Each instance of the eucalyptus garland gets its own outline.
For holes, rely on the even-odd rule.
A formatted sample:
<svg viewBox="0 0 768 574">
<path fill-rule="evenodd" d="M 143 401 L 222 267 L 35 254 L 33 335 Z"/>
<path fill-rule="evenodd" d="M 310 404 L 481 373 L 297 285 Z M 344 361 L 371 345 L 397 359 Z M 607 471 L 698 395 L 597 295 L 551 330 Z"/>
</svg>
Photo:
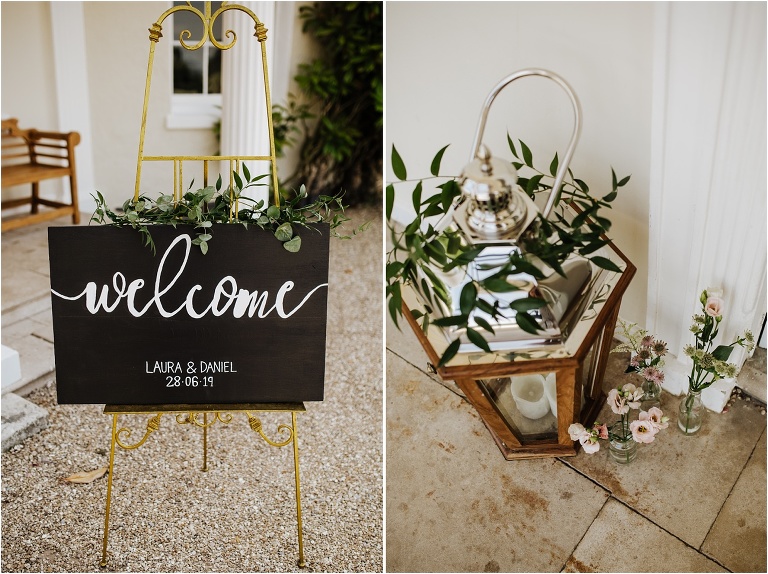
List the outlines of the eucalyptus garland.
<svg viewBox="0 0 768 574">
<path fill-rule="evenodd" d="M 411 195 L 416 217 L 402 231 L 396 230 L 391 218 L 395 194 L 395 183 L 389 183 L 386 189 L 386 214 L 393 248 L 388 253 L 386 268 L 388 311 L 396 326 L 402 314 L 402 286 L 409 284 L 418 289 L 425 298 L 424 311 L 413 310 L 412 314 L 426 333 L 430 324 L 440 327 L 454 326 L 465 330 L 468 340 L 484 351 L 492 352 L 482 331 L 493 334 L 494 330 L 490 322 L 473 314 L 477 309 L 495 319 L 505 317 L 513 311 L 519 328 L 534 334 L 541 330 L 535 311 L 547 305 L 543 299 L 528 296 L 503 305 L 495 294 L 519 290 L 507 278 L 521 272 L 542 280 L 546 274 L 531 260 L 533 255 L 563 277 L 562 264 L 573 252 L 585 257 L 601 268 L 616 272 L 622 272 L 612 261 L 595 253 L 611 241 L 605 237 L 612 223 L 603 214 L 616 198 L 619 189 L 628 183 L 630 175 L 619 180 L 612 168 L 612 190 L 600 199 L 593 197 L 587 184 L 574 176 L 570 169 L 561 189 L 561 200 L 577 208 L 577 216 L 568 219 L 562 209 L 553 211 L 552 221 L 540 215 L 518 241 L 523 252 L 512 251 L 506 261 L 497 265 L 483 265 L 481 270 L 494 272 L 481 280 L 471 279 L 460 292 L 458 315 L 433 318 L 435 307 L 442 302 L 448 309 L 452 307 L 448 290 L 432 269 L 448 272 L 458 268 L 466 271 L 485 247 L 467 244 L 456 229 L 437 230 L 428 219 L 446 214 L 462 194 L 456 176 L 440 176 L 440 164 L 447 145 L 439 150 L 432 160 L 430 170 L 433 179 L 446 179 L 437 186 L 440 192 L 423 199 L 424 179 L 408 180 L 405 164 L 393 144 L 391 158 L 392 169 L 400 183 L 416 182 Z M 551 191 L 559 163 L 557 153 L 550 163 L 548 173 L 535 168 L 531 149 L 519 139 L 520 155 L 512 139 L 507 135 L 508 144 L 515 161 L 511 162 L 515 169 L 525 173 L 518 178 L 518 184 L 532 200 L 540 193 Z M 457 338 L 449 344 L 437 366 L 442 367 L 457 354 L 461 342 Z M 469 327 L 470 317 L 478 328 Z"/>
<path fill-rule="evenodd" d="M 119 227 L 128 226 L 138 230 L 144 238 L 144 242 L 155 254 L 156 248 L 150 230 L 153 225 L 193 225 L 198 236 L 191 242 L 199 246 L 203 254 L 207 253 L 213 230 L 213 223 L 233 223 L 245 226 L 254 225 L 272 233 L 288 252 L 299 252 L 301 245 L 301 237 L 295 234 L 295 227 L 307 227 L 316 223 L 328 223 L 333 237 L 345 239 L 352 236 L 339 234 L 338 228 L 350 219 L 345 215 L 342 194 L 332 196 L 320 195 L 315 201 L 302 205 L 307 199 L 307 192 L 303 184 L 298 193 L 281 205 L 267 205 L 264 200 L 255 200 L 244 195 L 245 189 L 269 185 L 262 182 L 269 174 L 251 176 L 246 166 L 243 166 L 243 175 L 233 172 L 234 187 L 222 190 L 222 179 L 220 174 L 215 186 L 208 186 L 192 191 L 194 180 L 190 183 L 188 191 L 178 200 L 172 195 L 160 195 L 156 200 L 141 194 L 137 200 L 131 199 L 125 202 L 120 213 L 110 210 L 102 194 L 97 191 L 95 211 L 90 221 Z M 368 222 L 353 230 L 352 235 L 362 232 L 369 226 Z"/>
</svg>

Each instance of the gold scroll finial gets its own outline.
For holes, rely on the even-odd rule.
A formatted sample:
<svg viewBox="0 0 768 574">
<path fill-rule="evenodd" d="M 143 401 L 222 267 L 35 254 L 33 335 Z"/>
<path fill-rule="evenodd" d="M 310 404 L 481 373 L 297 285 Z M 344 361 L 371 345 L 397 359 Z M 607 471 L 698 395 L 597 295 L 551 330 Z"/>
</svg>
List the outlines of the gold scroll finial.
<svg viewBox="0 0 768 574">
<path fill-rule="evenodd" d="M 150 41 L 157 43 L 162 36 L 163 36 L 162 31 L 162 26 L 156 22 L 148 30 L 150 33 L 149 37 Z"/>
<path fill-rule="evenodd" d="M 262 22 L 258 21 L 255 25 L 255 32 L 254 36 L 256 36 L 259 42 L 265 42 L 267 38 L 267 29 Z"/>
</svg>

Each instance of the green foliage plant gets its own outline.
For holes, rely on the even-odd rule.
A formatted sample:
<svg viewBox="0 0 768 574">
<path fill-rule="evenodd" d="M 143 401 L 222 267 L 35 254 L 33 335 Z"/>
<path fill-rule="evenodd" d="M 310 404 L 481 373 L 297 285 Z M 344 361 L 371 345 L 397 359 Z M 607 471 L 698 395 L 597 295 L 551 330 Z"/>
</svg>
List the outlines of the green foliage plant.
<svg viewBox="0 0 768 574">
<path fill-rule="evenodd" d="M 307 203 L 307 192 L 303 185 L 294 197 L 280 205 L 267 205 L 265 201 L 249 198 L 244 193 L 246 189 L 269 185 L 262 182 L 269 174 L 251 176 L 247 168 L 243 166 L 243 175 L 233 172 L 234 188 L 222 189 L 222 179 L 220 174 L 214 187 L 208 186 L 192 191 L 194 180 L 190 183 L 188 191 L 178 201 L 171 195 L 160 195 L 156 200 L 141 194 L 136 202 L 132 198 L 124 203 L 120 214 L 110 209 L 101 193 L 97 191 L 96 208 L 90 222 L 121 227 L 130 226 L 140 232 L 146 245 L 155 253 L 156 249 L 151 233 L 152 225 L 189 225 L 194 227 L 197 235 L 192 243 L 199 246 L 203 254 L 207 254 L 209 242 L 212 238 L 214 223 L 231 223 L 258 227 L 273 234 L 288 252 L 299 252 L 302 238 L 296 234 L 296 226 L 311 229 L 311 224 L 328 223 L 333 237 L 345 239 L 365 230 L 369 224 L 363 224 L 352 231 L 352 235 L 342 235 L 338 229 L 350 219 L 345 215 L 345 205 L 340 194 L 333 196 L 320 195 L 315 201 Z"/>
<path fill-rule="evenodd" d="M 285 178 L 286 188 L 295 186 L 297 182 L 304 182 L 314 198 L 320 195 L 333 195 L 345 189 L 345 201 L 350 205 L 377 200 L 380 196 L 383 150 L 383 22 L 381 2 L 316 2 L 300 6 L 299 13 L 305 33 L 311 34 L 317 42 L 317 57 L 310 62 L 301 64 L 295 77 L 304 100 L 300 102 L 295 96 L 290 96 L 287 106 L 273 105 L 276 144 L 281 154 L 286 146 L 297 144 L 303 134 L 298 164 L 294 173 Z"/>
<path fill-rule="evenodd" d="M 395 195 L 395 183 L 388 183 L 386 190 L 386 216 L 393 246 L 386 257 L 386 292 L 389 313 L 396 326 L 402 315 L 402 287 L 408 284 L 419 290 L 425 299 L 424 311 L 415 310 L 411 312 L 425 333 L 430 326 L 464 328 L 469 341 L 486 352 L 492 352 L 482 331 L 494 334 L 492 323 L 474 314 L 478 309 L 496 319 L 514 313 L 519 328 L 534 334 L 540 330 L 536 311 L 546 305 L 544 300 L 531 296 L 515 300 L 506 306 L 495 295 L 519 289 L 507 278 L 524 272 L 538 279 L 544 279 L 541 262 L 564 277 L 562 263 L 575 252 L 608 271 L 622 272 L 611 260 L 595 253 L 611 241 L 605 236 L 612 223 L 603 215 L 616 198 L 619 189 L 628 183 L 630 176 L 618 179 L 612 168 L 612 190 L 601 198 L 592 197 L 588 184 L 574 176 L 570 169 L 561 189 L 561 201 L 574 207 L 577 214 L 570 218 L 563 209 L 554 209 L 549 220 L 540 215 L 518 241 L 521 251 L 512 251 L 506 261 L 493 265 L 483 265 L 483 271 L 494 271 L 482 280 L 471 278 L 467 271 L 485 247 L 467 244 L 453 227 L 437 230 L 428 218 L 445 215 L 461 196 L 458 176 L 440 176 L 440 164 L 447 145 L 438 151 L 430 165 L 431 179 L 444 180 L 437 186 L 439 193 L 423 198 L 424 179 L 408 180 L 405 164 L 393 144 L 391 155 L 391 166 L 399 184 L 416 182 L 410 197 L 417 216 L 401 230 L 396 229 L 391 219 Z M 531 150 L 522 140 L 518 140 L 519 146 L 507 135 L 509 148 L 515 159 L 511 163 L 519 173 L 518 184 L 531 199 L 543 192 L 550 192 L 559 163 L 557 153 L 545 171 L 535 167 Z M 435 273 L 434 268 L 446 273 L 458 269 L 471 279 L 460 292 L 459 315 L 433 318 L 437 305 L 452 308 L 449 291 Z M 457 354 L 461 341 L 457 338 L 449 343 L 437 366 L 442 367 Z M 479 329 L 469 327 L 470 316 Z"/>
</svg>

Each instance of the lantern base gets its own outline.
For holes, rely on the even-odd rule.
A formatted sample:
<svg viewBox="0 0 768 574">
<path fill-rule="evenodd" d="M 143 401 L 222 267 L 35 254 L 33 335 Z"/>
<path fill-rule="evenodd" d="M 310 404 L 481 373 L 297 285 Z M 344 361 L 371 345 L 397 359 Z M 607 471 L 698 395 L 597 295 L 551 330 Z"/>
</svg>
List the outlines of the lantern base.
<svg viewBox="0 0 768 574">
<path fill-rule="evenodd" d="M 470 379 L 457 379 L 456 383 L 465 394 L 467 399 L 478 412 L 480 417 L 500 451 L 506 460 L 575 456 L 582 447 L 578 441 L 574 442 L 568 437 L 567 441 L 554 443 L 545 439 L 525 441 L 521 441 L 504 422 L 497 411 L 481 389 L 476 380 Z M 583 425 L 588 428 L 594 423 L 604 403 L 605 397 L 602 393 L 594 400 L 590 400 L 580 418 Z"/>
</svg>

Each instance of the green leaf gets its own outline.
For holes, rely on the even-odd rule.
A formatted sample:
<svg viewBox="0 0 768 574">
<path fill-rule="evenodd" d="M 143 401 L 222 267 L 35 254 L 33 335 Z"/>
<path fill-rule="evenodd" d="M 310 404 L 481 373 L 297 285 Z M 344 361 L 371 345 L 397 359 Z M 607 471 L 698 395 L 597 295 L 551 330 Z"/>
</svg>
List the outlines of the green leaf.
<svg viewBox="0 0 768 574">
<path fill-rule="evenodd" d="M 522 140 L 518 140 L 521 146 L 523 157 L 525 164 L 529 167 L 533 167 L 532 162 L 532 152 Z"/>
<path fill-rule="evenodd" d="M 495 334 L 495 332 L 491 325 L 484 319 L 481 317 L 475 316 L 474 319 L 475 323 L 485 330 L 493 334 Z"/>
<path fill-rule="evenodd" d="M 713 357 L 718 360 L 723 361 L 727 361 L 731 354 L 733 350 L 733 345 L 724 346 L 726 345 L 719 345 L 712 353 Z"/>
<path fill-rule="evenodd" d="M 418 215 L 421 209 L 422 184 L 422 181 L 419 181 L 416 186 L 412 194 L 412 202 L 415 210 Z"/>
<path fill-rule="evenodd" d="M 386 279 L 389 281 L 401 272 L 405 266 L 404 262 L 396 261 L 386 263 Z"/>
<path fill-rule="evenodd" d="M 526 188 L 526 192 L 529 196 L 533 196 L 538 187 L 541 180 L 543 176 L 541 174 L 537 174 L 529 179 Z"/>
<path fill-rule="evenodd" d="M 212 235 L 210 234 L 205 233 L 198 236 L 199 237 L 201 241 L 205 242 L 209 241 L 212 237 Z"/>
<path fill-rule="evenodd" d="M 200 246 L 201 251 L 204 256 L 208 251 L 208 245 L 207 241 L 201 241 Z"/>
<path fill-rule="evenodd" d="M 554 177 L 556 174 L 559 163 L 558 156 L 557 151 L 551 163 L 549 168 L 550 170 L 550 174 Z"/>
<path fill-rule="evenodd" d="M 611 167 L 612 183 L 612 189 L 616 190 L 618 186 L 617 179 L 615 172 L 616 171 L 612 168 Z"/>
<path fill-rule="evenodd" d="M 470 282 L 464 286 L 460 294 L 460 308 L 463 315 L 468 315 L 473 308 L 474 308 L 477 297 L 477 289 L 474 283 Z"/>
<path fill-rule="evenodd" d="M 439 170 L 442 158 L 445 151 L 450 144 L 445 146 L 437 152 L 431 163 L 430 171 L 433 176 L 439 176 Z"/>
<path fill-rule="evenodd" d="M 294 253 L 299 251 L 301 246 L 301 236 L 296 236 L 290 240 L 284 243 L 283 242 L 283 247 L 288 251 Z"/>
<path fill-rule="evenodd" d="M 631 175 L 629 176 L 627 176 L 619 181 L 617 184 L 617 187 L 622 187 L 628 183 L 630 179 Z"/>
<path fill-rule="evenodd" d="M 274 205 L 270 205 L 267 209 L 266 214 L 268 218 L 272 219 L 276 219 L 279 217 L 280 213 L 279 207 L 278 207 Z"/>
<path fill-rule="evenodd" d="M 466 315 L 459 315 L 455 316 L 442 317 L 434 320 L 433 324 L 440 327 L 457 326 L 465 326 L 467 322 L 468 318 Z"/>
<path fill-rule="evenodd" d="M 437 366 L 439 368 L 444 366 L 455 356 L 459 349 L 461 340 L 457 339 L 450 344 L 447 348 L 440 360 Z"/>
<path fill-rule="evenodd" d="M 514 157 L 519 159 L 519 157 L 513 141 L 510 136 L 508 132 L 507 135 L 507 139 L 509 147 Z M 518 169 L 520 168 L 515 168 Z"/>
<path fill-rule="evenodd" d="M 233 177 L 236 185 L 238 189 L 242 190 L 243 188 L 243 183 L 241 178 L 237 172 L 233 170 Z"/>
<path fill-rule="evenodd" d="M 275 231 L 274 234 L 277 239 L 282 242 L 285 242 L 289 240 L 293 237 L 293 228 L 289 222 L 285 222 L 278 227 Z"/>
<path fill-rule="evenodd" d="M 212 227 L 213 223 L 210 221 L 203 221 L 197 226 L 199 227 L 208 228 Z"/>
<path fill-rule="evenodd" d="M 511 284 L 503 278 L 497 277 L 489 277 L 483 281 L 483 286 L 489 291 L 497 293 L 504 293 L 511 292 L 519 290 L 519 288 Z"/>
<path fill-rule="evenodd" d="M 393 208 L 395 191 L 393 185 L 389 184 L 386 188 L 386 217 L 388 221 L 392 219 L 391 218 Z"/>
<path fill-rule="evenodd" d="M 395 175 L 401 181 L 406 179 L 407 175 L 406 168 L 393 143 L 392 149 L 391 160 L 392 168 Z"/>
<path fill-rule="evenodd" d="M 222 179 L 221 174 L 219 174 L 215 187 L 217 191 L 220 191 L 222 186 Z"/>
<path fill-rule="evenodd" d="M 598 266 L 604 269 L 615 272 L 621 273 L 621 269 L 611 260 L 601 256 L 594 256 L 589 259 Z"/>
<path fill-rule="evenodd" d="M 540 331 L 540 327 L 536 321 L 532 316 L 527 313 L 523 312 L 518 312 L 516 316 L 516 320 L 519 327 L 523 330 L 527 332 L 532 334 L 536 334 Z"/>
<path fill-rule="evenodd" d="M 242 165 L 243 173 L 246 179 L 246 181 L 250 182 L 251 180 L 250 174 L 246 164 L 244 162 Z"/>
<path fill-rule="evenodd" d="M 490 353 L 491 350 L 487 342 L 483 336 L 478 332 L 471 328 L 467 328 L 466 332 L 467 336 L 471 343 L 472 343 L 486 352 Z"/>
<path fill-rule="evenodd" d="M 615 190 L 605 195 L 602 199 L 602 201 L 609 203 L 615 200 L 617 196 L 618 192 Z"/>
<path fill-rule="evenodd" d="M 541 308 L 546 305 L 546 301 L 542 299 L 533 297 L 527 297 L 510 302 L 509 307 L 513 309 L 518 312 L 525 312 Z"/>
</svg>

